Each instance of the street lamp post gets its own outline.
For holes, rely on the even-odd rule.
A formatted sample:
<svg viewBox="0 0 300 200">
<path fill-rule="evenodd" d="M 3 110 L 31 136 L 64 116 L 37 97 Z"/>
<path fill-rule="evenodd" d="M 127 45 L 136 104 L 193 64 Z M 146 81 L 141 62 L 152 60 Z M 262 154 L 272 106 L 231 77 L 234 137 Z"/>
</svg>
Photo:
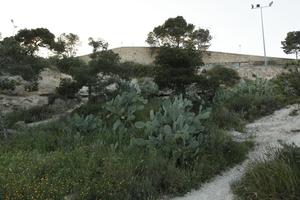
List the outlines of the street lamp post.
<svg viewBox="0 0 300 200">
<path fill-rule="evenodd" d="M 13 28 L 13 37 L 15 34 L 16 28 L 19 26 L 16 26 L 13 19 L 11 19 L 11 21 Z"/>
<path fill-rule="evenodd" d="M 265 38 L 264 28 L 263 15 L 263 8 L 268 8 L 272 6 L 273 5 L 273 1 L 271 2 L 267 5 L 266 6 L 262 6 L 261 4 L 252 5 L 252 9 L 260 9 L 261 13 L 261 17 L 262 31 L 263 40 L 264 56 L 264 65 L 267 66 L 267 61 L 268 63 L 266 53 Z"/>
</svg>

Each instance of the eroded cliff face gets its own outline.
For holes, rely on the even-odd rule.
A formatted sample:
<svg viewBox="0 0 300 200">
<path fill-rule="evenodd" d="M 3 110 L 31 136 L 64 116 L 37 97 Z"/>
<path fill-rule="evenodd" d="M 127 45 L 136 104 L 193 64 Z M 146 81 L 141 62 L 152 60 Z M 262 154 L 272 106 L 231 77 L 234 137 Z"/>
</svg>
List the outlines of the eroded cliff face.
<svg viewBox="0 0 300 200">
<path fill-rule="evenodd" d="M 72 78 L 71 76 L 52 69 L 47 68 L 40 73 L 40 78 L 38 86 L 38 91 L 37 91 L 39 95 L 46 95 L 53 94 L 55 91 L 56 87 L 58 87 L 61 79 L 66 78 Z"/>
<path fill-rule="evenodd" d="M 38 81 L 38 91 L 31 92 L 25 91 L 25 86 L 29 84 L 28 82 L 24 80 L 19 76 L 10 76 L 6 75 L 1 77 L 0 78 L 7 78 L 15 81 L 16 85 L 15 89 L 11 91 L 12 90 L 0 91 L 0 112 L 5 113 L 20 109 L 27 109 L 36 106 L 40 106 L 44 105 L 48 103 L 48 98 L 47 96 L 55 92 L 56 87 L 58 87 L 61 79 L 64 78 L 70 78 L 71 76 L 61 73 L 59 71 L 47 68 L 40 73 L 40 77 Z"/>
</svg>

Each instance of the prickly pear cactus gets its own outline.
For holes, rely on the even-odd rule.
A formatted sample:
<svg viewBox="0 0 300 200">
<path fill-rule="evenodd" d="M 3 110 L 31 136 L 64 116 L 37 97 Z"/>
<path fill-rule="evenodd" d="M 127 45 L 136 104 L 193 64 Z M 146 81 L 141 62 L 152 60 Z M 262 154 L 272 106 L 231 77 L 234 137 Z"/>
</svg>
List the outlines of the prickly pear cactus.
<svg viewBox="0 0 300 200">
<path fill-rule="evenodd" d="M 104 109 L 106 110 L 106 115 L 105 117 L 107 122 L 112 122 L 113 131 L 116 132 L 120 132 L 120 131 L 125 133 L 127 130 L 127 128 L 133 127 L 134 122 L 136 117 L 135 116 L 136 112 L 144 109 L 144 105 L 148 102 L 144 98 L 139 95 L 135 90 L 132 90 L 128 92 L 124 92 L 120 95 L 117 95 L 115 98 L 108 102 L 104 105 Z"/>
<path fill-rule="evenodd" d="M 135 124 L 136 128 L 143 129 L 148 136 L 148 139 L 144 140 L 139 139 L 137 140 L 132 140 L 132 144 L 139 145 L 146 145 L 161 149 L 165 154 L 178 161 L 179 159 L 181 164 L 187 159 L 192 159 L 197 153 L 202 142 L 201 141 L 204 131 L 203 120 L 205 120 L 209 117 L 210 111 L 203 111 L 201 107 L 198 114 L 191 112 L 192 102 L 186 99 L 185 100 L 182 96 L 178 96 L 174 100 L 168 99 L 163 102 L 161 108 L 158 112 L 154 113 L 152 110 L 150 113 L 150 120 L 146 122 L 136 122 Z"/>
</svg>

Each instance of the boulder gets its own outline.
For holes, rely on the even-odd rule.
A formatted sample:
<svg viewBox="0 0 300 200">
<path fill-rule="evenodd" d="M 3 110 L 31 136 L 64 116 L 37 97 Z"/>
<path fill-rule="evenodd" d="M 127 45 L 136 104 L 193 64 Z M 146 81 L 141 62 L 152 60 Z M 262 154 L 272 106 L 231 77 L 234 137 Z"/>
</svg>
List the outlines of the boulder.
<svg viewBox="0 0 300 200">
<path fill-rule="evenodd" d="M 39 87 L 38 94 L 42 95 L 46 95 L 55 93 L 56 87 L 58 87 L 62 78 L 68 78 L 72 79 L 73 78 L 69 75 L 62 73 L 57 70 L 49 69 L 51 68 L 45 68 L 40 74 L 40 79 L 38 83 L 38 89 Z"/>
<path fill-rule="evenodd" d="M 48 104 L 48 97 L 36 95 L 24 96 L 14 96 L 4 95 L 0 95 L 0 109 L 1 113 L 5 113 L 10 112 L 14 110 L 24 109 L 28 109 L 35 106 L 41 106 L 47 104 Z"/>
</svg>

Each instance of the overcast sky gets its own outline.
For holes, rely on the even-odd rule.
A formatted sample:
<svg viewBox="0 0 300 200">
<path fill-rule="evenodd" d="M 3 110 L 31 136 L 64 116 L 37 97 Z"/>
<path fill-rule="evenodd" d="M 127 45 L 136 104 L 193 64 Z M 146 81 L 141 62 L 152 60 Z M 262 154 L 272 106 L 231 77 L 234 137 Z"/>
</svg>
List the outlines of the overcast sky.
<svg viewBox="0 0 300 200">
<path fill-rule="evenodd" d="M 55 34 L 58 35 L 64 32 L 68 33 L 71 32 L 79 35 L 82 44 L 79 48 L 79 54 L 85 54 L 91 52 L 91 48 L 88 47 L 87 42 L 88 37 L 102 38 L 109 42 L 110 47 L 131 46 L 148 46 L 145 42 L 148 32 L 152 31 L 155 26 L 161 25 L 164 21 L 170 17 L 183 16 L 190 23 L 192 23 L 198 27 L 209 29 L 213 38 L 210 50 L 228 52 L 243 53 L 259 55 L 263 55 L 262 35 L 261 31 L 260 14 L 259 10 L 250 10 L 251 4 L 267 4 L 271 1 L 259 0 L 149 0 L 44 0 L 0 0 L 1 11 L 0 14 L 0 31 L 4 37 L 13 34 L 13 29 L 10 20 L 14 19 L 16 25 L 20 28 L 30 28 L 45 27 Z M 300 0 L 274 0 L 274 5 L 270 8 L 264 9 L 264 15 L 267 55 L 271 56 L 290 57 L 285 55 L 281 48 L 281 42 L 285 37 L 287 32 L 292 31 L 300 30 Z"/>
</svg>

